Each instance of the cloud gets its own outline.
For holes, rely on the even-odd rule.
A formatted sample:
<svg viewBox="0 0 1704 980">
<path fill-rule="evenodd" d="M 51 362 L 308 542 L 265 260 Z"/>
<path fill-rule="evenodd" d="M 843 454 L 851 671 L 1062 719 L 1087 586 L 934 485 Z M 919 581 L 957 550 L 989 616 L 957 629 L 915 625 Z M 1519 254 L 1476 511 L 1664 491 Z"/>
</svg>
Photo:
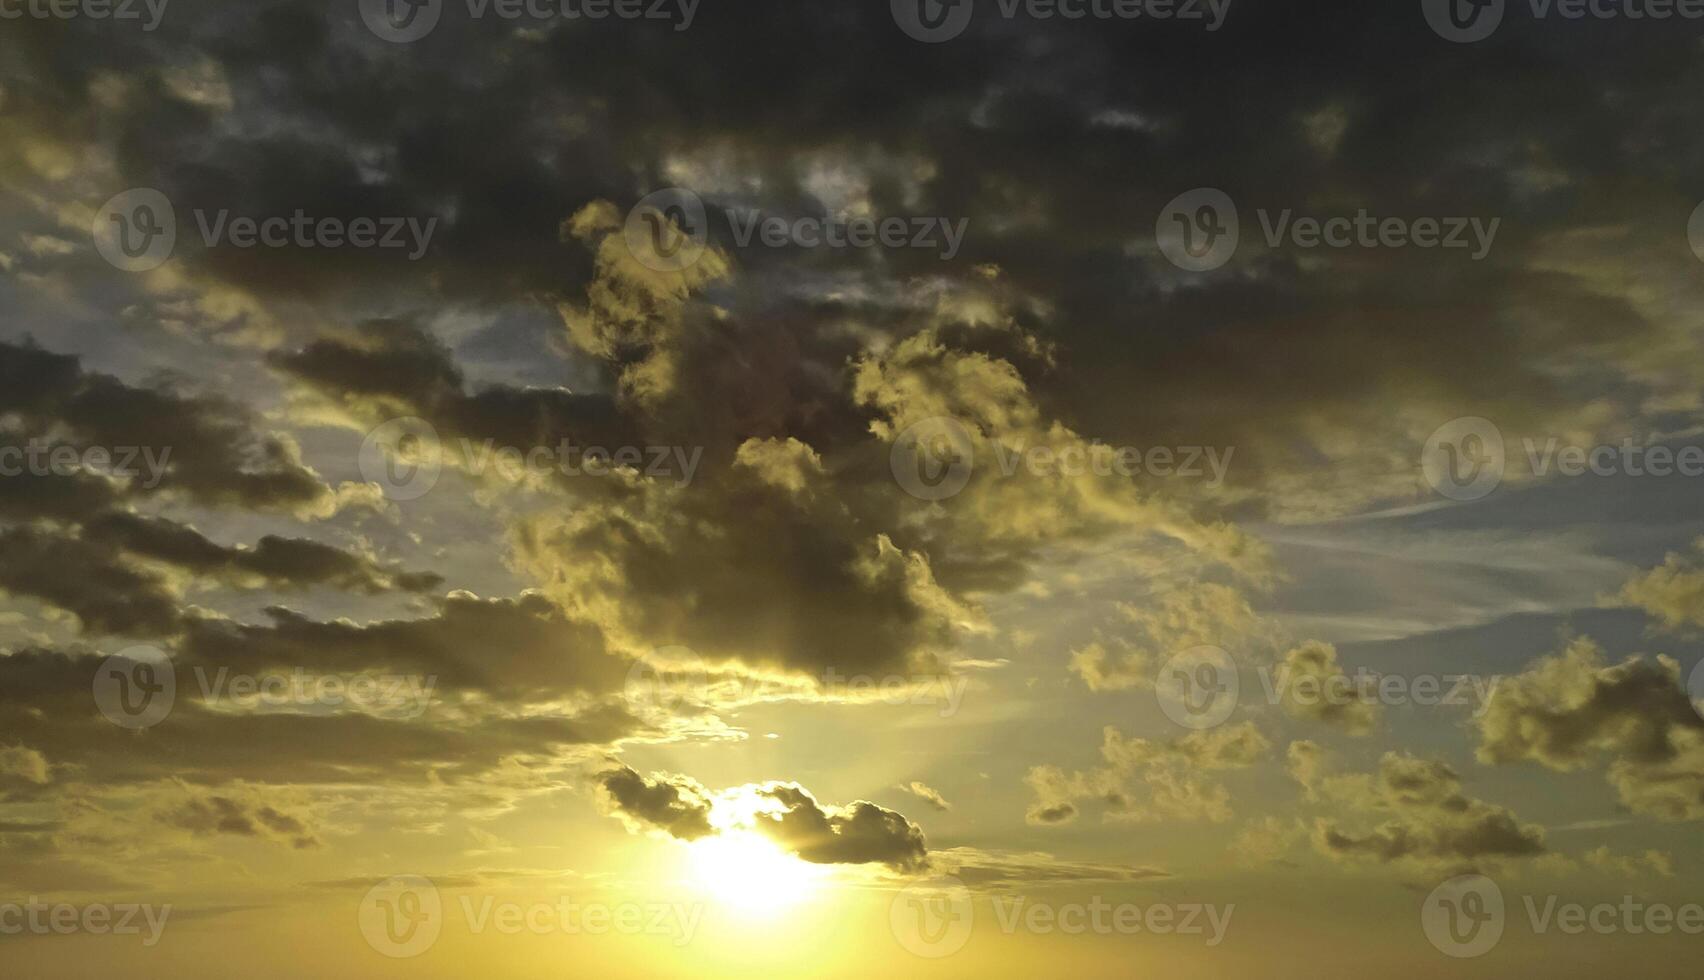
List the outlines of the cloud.
<svg viewBox="0 0 1704 980">
<path fill-rule="evenodd" d="M 939 811 L 949 811 L 952 807 L 939 792 L 920 781 L 913 780 L 907 783 L 900 784 L 896 788 L 917 798 L 927 803 Z"/>
<path fill-rule="evenodd" d="M 1283 861 L 1297 843 L 1308 836 L 1308 828 L 1303 821 L 1268 815 L 1246 821 L 1230 844 L 1230 850 L 1243 861 L 1258 865 Z"/>
<path fill-rule="evenodd" d="M 824 807 L 807 791 L 796 784 L 769 783 L 752 791 L 777 802 L 782 808 L 757 813 L 755 826 L 809 862 L 827 864 L 855 864 L 880 863 L 899 871 L 916 871 L 926 867 L 928 852 L 922 831 L 901 814 L 867 801 L 857 801 L 845 807 Z"/>
<path fill-rule="evenodd" d="M 1474 866 L 1475 862 L 1528 859 L 1546 853 L 1543 828 L 1521 822 L 1511 810 L 1463 795 L 1460 776 L 1448 765 L 1393 751 L 1382 756 L 1377 774 L 1334 776 L 1325 785 L 1326 795 L 1355 815 L 1350 817 L 1316 818 L 1312 838 L 1317 851 L 1335 859 L 1416 866 Z M 1371 821 L 1379 821 L 1368 829 L 1355 829 Z"/>
<path fill-rule="evenodd" d="M 1142 601 L 1118 602 L 1119 619 L 1115 634 L 1103 642 L 1095 641 L 1071 653 L 1070 668 L 1093 691 L 1112 691 L 1152 687 L 1156 666 L 1178 653 L 1194 647 L 1233 645 L 1263 631 L 1262 621 L 1254 613 L 1242 591 L 1216 582 L 1188 582 Z"/>
<path fill-rule="evenodd" d="M 1286 752 L 1286 771 L 1304 790 L 1306 797 L 1310 800 L 1315 799 L 1327 766 L 1325 750 L 1315 742 L 1303 739 L 1290 742 Z"/>
<path fill-rule="evenodd" d="M 383 566 L 369 556 L 353 554 L 315 540 L 263 535 L 253 547 L 227 547 L 216 544 L 191 527 L 173 521 L 125 513 L 107 513 L 86 523 L 82 536 L 85 541 L 122 550 L 134 556 L 171 565 L 197 575 L 217 578 L 236 587 L 298 589 L 320 584 L 369 595 L 394 590 L 418 592 L 440 585 L 442 578 L 434 573 L 411 573 Z"/>
<path fill-rule="evenodd" d="M 139 738 L 114 738 L 119 730 L 99 714 L 90 695 L 103 654 L 82 650 L 23 649 L 0 656 L 0 745 L 24 744 L 54 760 L 59 783 L 73 782 L 118 788 L 174 777 L 209 785 L 237 781 L 337 787 L 357 781 L 374 787 L 416 785 L 429 778 L 441 786 L 501 778 L 503 766 L 524 762 L 541 778 L 558 769 L 565 786 L 570 768 L 644 729 L 637 720 L 606 700 L 572 697 L 573 687 L 547 686 L 549 710 L 540 711 L 485 695 L 461 700 L 406 675 L 387 674 L 383 661 L 346 660 L 351 648 L 314 650 L 310 642 L 302 648 L 273 647 L 300 655 L 306 680 L 333 675 L 348 683 L 359 676 L 372 677 L 377 703 L 318 704 L 309 686 L 304 703 L 287 702 L 272 710 L 240 701 L 226 685 L 232 674 L 282 680 L 264 689 L 294 690 L 290 659 L 266 657 L 270 644 L 258 644 L 250 659 L 201 660 L 180 652 L 173 659 L 177 693 L 169 714 Z M 389 639 L 424 636 L 434 628 L 430 619 L 387 635 Z M 451 639 L 458 654 L 477 657 L 484 648 L 466 638 Z M 547 623 L 539 623 L 540 635 L 556 637 Z M 325 659 L 308 659 L 309 652 L 326 654 Z"/>
<path fill-rule="evenodd" d="M 1612 854 L 1608 846 L 1601 846 L 1583 854 L 1586 865 L 1605 873 L 1639 880 L 1650 874 L 1665 878 L 1672 878 L 1675 874 L 1673 859 L 1669 853 L 1651 849 L 1634 856 Z"/>
<path fill-rule="evenodd" d="M 1476 721 L 1479 740 L 1477 759 L 1490 765 L 1532 761 L 1558 771 L 1571 771 L 1601 759 L 1608 759 L 1607 776 L 1622 802 L 1633 811 L 1671 821 L 1704 819 L 1704 725 L 1682 681 L 1680 664 L 1666 656 L 1629 658 L 1618 664 L 1607 664 L 1600 646 L 1582 637 L 1571 642 L 1560 654 L 1535 661 L 1526 671 L 1505 680 L 1486 711 Z"/>
<path fill-rule="evenodd" d="M 51 768 L 42 753 L 26 746 L 0 746 L 0 777 L 12 777 L 32 784 L 45 785 L 51 781 Z"/>
<path fill-rule="evenodd" d="M 734 829 L 747 829 L 766 835 L 803 860 L 821 864 L 881 864 L 900 872 L 921 871 L 928 863 L 928 849 L 921 829 L 901 814 L 865 800 L 842 807 L 824 805 L 797 783 L 773 782 L 744 785 L 713 793 L 691 778 L 659 772 L 645 778 L 627 766 L 602 771 L 597 777 L 607 807 L 633 825 L 654 827 L 674 837 L 688 841 Z"/>
<path fill-rule="evenodd" d="M 265 535 L 252 548 L 219 546 L 189 527 L 169 520 L 113 511 L 92 516 L 74 533 L 27 524 L 0 530 L 0 591 L 38 599 L 77 615 L 84 632 L 100 635 L 168 636 L 185 626 L 180 600 L 185 583 L 174 571 L 244 589 L 298 589 L 325 585 L 368 595 L 395 590 L 419 592 L 441 584 L 436 574 L 406 572 L 316 541 Z"/>
<path fill-rule="evenodd" d="M 1232 818 L 1229 790 L 1203 774 L 1248 767 L 1266 755 L 1271 745 L 1251 721 L 1239 725 L 1194 732 L 1164 742 L 1126 737 L 1111 725 L 1104 729 L 1101 751 L 1105 767 L 1068 773 L 1058 767 L 1047 765 L 1030 768 L 1025 780 L 1036 797 L 1025 818 L 1033 825 L 1055 825 L 1072 821 L 1078 814 L 1077 801 L 1095 799 L 1105 805 L 1104 818 L 1111 821 L 1144 822 L 1173 819 L 1222 823 Z M 1132 779 L 1139 780 L 1147 792 L 1146 800 L 1138 799 L 1130 785 Z"/>
<path fill-rule="evenodd" d="M 1171 877 L 1171 873 L 1159 868 L 1105 863 L 1070 861 L 1045 852 L 1018 852 L 965 847 L 956 847 L 931 851 L 931 867 L 954 876 L 973 889 L 1026 889 L 1050 885 L 1066 885 L 1082 883 L 1112 884 L 1152 881 Z"/>
<path fill-rule="evenodd" d="M 613 812 L 629 821 L 630 825 L 653 826 L 676 838 L 688 841 L 711 835 L 715 832 L 708 819 L 713 803 L 707 789 L 688 777 L 659 773 L 648 779 L 629 767 L 621 766 L 598 774 L 598 783 L 606 797 L 606 804 Z"/>
<path fill-rule="evenodd" d="M 109 375 L 86 371 L 76 356 L 53 354 L 32 345 L 0 342 L 0 415 L 11 417 L 15 435 L 28 439 L 67 433 L 61 444 L 84 449 L 95 447 L 113 453 L 138 451 L 114 495 L 128 497 L 166 494 L 210 506 L 226 506 L 285 513 L 306 518 L 329 516 L 341 507 L 344 499 L 301 461 L 299 447 L 286 435 L 256 432 L 250 409 L 226 397 L 182 394 L 164 387 L 133 387 Z M 104 503 L 103 494 L 90 489 L 93 482 L 85 473 L 63 481 L 82 501 Z M 159 472 L 145 472 L 148 459 L 162 464 Z"/>
<path fill-rule="evenodd" d="M 269 625 L 253 625 L 202 617 L 188 622 L 181 645 L 186 667 L 202 666 L 256 672 L 302 667 L 314 672 L 384 672 L 432 677 L 438 687 L 452 691 L 478 691 L 506 701 L 548 701 L 578 693 L 604 695 L 619 691 L 631 663 L 608 650 L 600 629 L 570 615 L 535 591 L 513 598 L 482 599 L 465 592 L 455 592 L 438 601 L 435 616 L 358 624 L 345 620 L 321 622 L 284 607 L 268 607 Z"/>
<path fill-rule="evenodd" d="M 1611 601 L 1615 604 L 1636 607 L 1659 619 L 1667 629 L 1704 626 L 1704 568 L 1699 567 L 1697 554 L 1687 556 L 1669 552 L 1661 565 L 1633 577 Z M 1704 552 L 1704 537 L 1693 545 L 1694 552 Z"/>
<path fill-rule="evenodd" d="M 77 615 L 84 632 L 100 635 L 168 635 L 178 631 L 181 621 L 176 592 L 164 576 L 120 562 L 112 549 L 29 526 L 18 526 L 0 531 L 0 591 L 33 597 Z"/>
<path fill-rule="evenodd" d="M 202 793 L 184 786 L 188 799 L 161 814 L 161 821 L 199 836 L 226 835 L 274 839 L 287 842 L 297 850 L 321 846 L 319 838 L 306 816 L 287 812 L 267 803 L 222 793 Z M 252 796 L 254 791 L 235 786 L 236 792 Z"/>
<path fill-rule="evenodd" d="M 1341 729 L 1348 735 L 1363 736 L 1372 732 L 1379 715 L 1379 705 L 1376 699 L 1376 679 L 1359 684 L 1344 674 L 1338 663 L 1336 649 L 1332 645 L 1316 641 L 1310 641 L 1288 652 L 1279 666 L 1277 677 L 1281 705 L 1292 716 L 1315 721 Z"/>
</svg>

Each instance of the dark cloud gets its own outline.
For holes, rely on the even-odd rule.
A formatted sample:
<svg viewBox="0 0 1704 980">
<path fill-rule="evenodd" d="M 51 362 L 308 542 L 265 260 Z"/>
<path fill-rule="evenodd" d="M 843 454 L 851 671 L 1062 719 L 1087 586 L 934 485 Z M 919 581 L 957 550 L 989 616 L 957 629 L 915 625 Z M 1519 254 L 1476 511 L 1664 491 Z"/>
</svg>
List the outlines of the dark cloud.
<svg viewBox="0 0 1704 980">
<path fill-rule="evenodd" d="M 1460 776 L 1445 763 L 1419 759 L 1405 753 L 1389 752 L 1382 757 L 1378 771 L 1372 778 L 1339 777 L 1325 783 L 1327 795 L 1360 814 L 1360 818 L 1381 821 L 1369 831 L 1346 830 L 1344 819 L 1317 818 L 1313 836 L 1317 850 L 1341 860 L 1368 859 L 1383 863 L 1405 862 L 1471 866 L 1476 862 L 1530 858 L 1547 853 L 1543 828 L 1521 822 L 1512 811 L 1462 794 Z"/>
<path fill-rule="evenodd" d="M 920 871 L 927 863 L 927 847 L 921 830 L 899 813 L 862 800 L 843 808 L 824 808 L 808 791 L 796 784 L 766 784 L 754 792 L 779 802 L 784 809 L 779 813 L 758 813 L 754 825 L 809 862 L 828 864 L 882 863 L 899 871 Z"/>
<path fill-rule="evenodd" d="M 659 773 L 648 779 L 629 767 L 622 766 L 601 772 L 597 777 L 599 785 L 607 796 L 608 805 L 617 813 L 644 825 L 654 826 L 677 838 L 690 841 L 715 833 L 709 821 L 712 802 L 705 788 L 690 778 Z"/>
<path fill-rule="evenodd" d="M 0 531 L 0 591 L 32 597 L 75 614 L 86 632 L 101 635 L 169 635 L 180 626 L 180 612 L 175 594 L 161 575 L 120 563 L 111 549 L 73 538 L 25 526 Z"/>
<path fill-rule="evenodd" d="M 80 448 L 96 447 L 110 452 L 145 450 L 164 463 L 163 472 L 145 474 L 144 457 L 133 459 L 126 495 L 158 492 L 176 494 L 202 504 L 282 512 L 306 516 L 327 515 L 338 507 L 337 494 L 300 460 L 296 445 L 283 437 L 255 432 L 250 410 L 229 398 L 179 393 L 164 387 L 133 387 L 109 375 L 85 371 L 76 356 L 50 353 L 34 346 L 0 342 L 0 413 L 13 418 L 13 430 L 26 438 L 44 438 L 63 431 L 75 436 L 61 443 Z M 85 497 L 98 497 L 86 477 L 58 484 L 77 488 Z"/>
<path fill-rule="evenodd" d="M 233 835 L 247 837 L 267 837 L 285 841 L 298 850 L 320 846 L 320 840 L 303 817 L 285 812 L 273 806 L 216 794 L 196 795 L 161 816 L 165 822 L 198 835 Z"/>
<path fill-rule="evenodd" d="M 0 591 L 35 598 L 75 614 L 85 632 L 98 635 L 163 636 L 174 634 L 185 625 L 179 597 L 182 587 L 159 564 L 242 588 L 298 589 L 321 585 L 372 595 L 398 589 L 417 593 L 441 584 L 439 576 L 384 567 L 370 559 L 310 540 L 264 535 L 253 548 L 229 548 L 213 543 L 192 528 L 167 520 L 111 511 L 88 520 L 77 536 L 27 524 L 0 530 Z"/>
<path fill-rule="evenodd" d="M 443 578 L 433 573 L 413 573 L 382 567 L 371 559 L 311 540 L 265 535 L 251 548 L 233 548 L 215 544 L 193 528 L 172 521 L 126 513 L 108 513 L 84 525 L 83 540 L 111 546 L 136 556 L 170 564 L 194 574 L 219 578 L 232 585 L 288 589 L 324 585 L 371 595 L 395 589 L 420 593 L 441 584 Z"/>
<path fill-rule="evenodd" d="M 433 677 L 440 686 L 453 691 L 476 690 L 507 700 L 552 699 L 576 693 L 611 694 L 619 691 L 631 663 L 607 651 L 602 634 L 594 625 L 572 618 L 545 597 L 532 592 L 514 599 L 481 599 L 465 593 L 454 593 L 439 602 L 438 615 L 424 619 L 387 620 L 361 625 L 345 621 L 321 622 L 284 608 L 270 608 L 271 625 L 249 625 L 222 620 L 198 619 L 188 623 L 181 647 L 186 664 L 227 665 L 240 670 L 307 668 L 316 671 L 385 671 Z"/>
<path fill-rule="evenodd" d="M 799 784 L 779 782 L 748 784 L 715 794 L 690 777 L 660 772 L 646 778 L 627 766 L 602 771 L 597 777 L 608 808 L 634 825 L 654 827 L 682 840 L 692 840 L 733 829 L 749 829 L 766 835 L 805 861 L 823 864 L 882 864 L 901 872 L 920 871 L 928 865 L 928 849 L 921 829 L 901 814 L 865 800 L 842 807 L 825 806 Z M 711 816 L 721 795 L 758 804 L 747 823 L 728 826 L 712 825 Z"/>
<path fill-rule="evenodd" d="M 1603 758 L 1609 761 L 1607 776 L 1628 808 L 1668 820 L 1704 820 L 1704 722 L 1682 681 L 1679 663 L 1667 657 L 1632 657 L 1618 664 L 1605 663 L 1601 647 L 1588 639 L 1578 639 L 1560 654 L 1539 660 L 1522 673 L 1502 680 L 1486 710 L 1477 720 L 1479 761 L 1494 764 L 1534 761 L 1554 770 L 1575 770 Z"/>
</svg>

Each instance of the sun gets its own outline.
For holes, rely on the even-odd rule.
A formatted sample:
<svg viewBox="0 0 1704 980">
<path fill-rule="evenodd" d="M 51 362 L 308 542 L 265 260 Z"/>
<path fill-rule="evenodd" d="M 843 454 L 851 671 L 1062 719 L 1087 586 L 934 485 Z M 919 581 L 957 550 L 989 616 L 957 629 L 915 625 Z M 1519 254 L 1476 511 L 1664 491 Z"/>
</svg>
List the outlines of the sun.
<svg viewBox="0 0 1704 980">
<path fill-rule="evenodd" d="M 811 897 L 820 885 L 822 869 L 796 857 L 761 835 L 745 831 L 733 831 L 698 840 L 690 845 L 691 866 L 698 886 L 723 906 L 747 915 L 770 917 L 797 906 Z"/>
</svg>

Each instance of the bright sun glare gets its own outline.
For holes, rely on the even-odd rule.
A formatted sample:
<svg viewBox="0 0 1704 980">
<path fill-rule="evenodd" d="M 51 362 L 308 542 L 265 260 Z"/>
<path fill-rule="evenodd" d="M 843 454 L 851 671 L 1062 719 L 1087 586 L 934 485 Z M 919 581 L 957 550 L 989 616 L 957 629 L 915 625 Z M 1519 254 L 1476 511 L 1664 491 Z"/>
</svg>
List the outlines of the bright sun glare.
<svg viewBox="0 0 1704 980">
<path fill-rule="evenodd" d="M 699 886 L 723 905 L 746 914 L 772 916 L 797 905 L 810 897 L 819 884 L 821 869 L 783 850 L 771 841 L 755 833 L 733 832 L 701 839 L 690 845 L 692 867 Z"/>
</svg>

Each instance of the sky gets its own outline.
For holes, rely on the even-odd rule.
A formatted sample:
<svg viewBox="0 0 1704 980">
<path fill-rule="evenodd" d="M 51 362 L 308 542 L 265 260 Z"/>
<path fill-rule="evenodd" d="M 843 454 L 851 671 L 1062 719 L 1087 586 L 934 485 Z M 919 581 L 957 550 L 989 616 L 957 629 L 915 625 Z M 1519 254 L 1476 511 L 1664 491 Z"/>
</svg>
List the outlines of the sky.
<svg viewBox="0 0 1704 980">
<path fill-rule="evenodd" d="M 0 0 L 0 959 L 16 977 L 457 977 L 1038 976 L 1314 977 L 1693 976 L 1704 911 L 1704 124 L 1704 5 L 1688 0 L 840 0 Z"/>
</svg>

